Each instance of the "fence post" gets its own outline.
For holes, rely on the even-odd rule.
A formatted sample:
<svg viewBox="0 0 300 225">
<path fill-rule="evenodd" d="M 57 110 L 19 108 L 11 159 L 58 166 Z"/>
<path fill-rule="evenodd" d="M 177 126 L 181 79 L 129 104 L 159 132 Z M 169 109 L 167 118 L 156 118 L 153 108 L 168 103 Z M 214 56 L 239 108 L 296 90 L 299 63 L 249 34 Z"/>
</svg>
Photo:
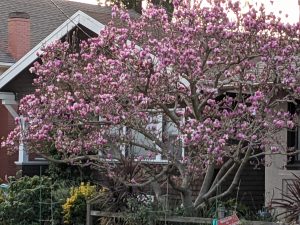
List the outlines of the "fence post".
<svg viewBox="0 0 300 225">
<path fill-rule="evenodd" d="M 156 223 L 155 219 L 155 215 L 154 214 L 150 212 L 150 214 L 148 216 L 148 225 L 155 225 Z"/>
<path fill-rule="evenodd" d="M 91 210 L 91 205 L 89 201 L 87 201 L 87 207 L 86 214 L 87 212 L 86 217 L 86 225 L 92 225 L 92 221 Z"/>
</svg>

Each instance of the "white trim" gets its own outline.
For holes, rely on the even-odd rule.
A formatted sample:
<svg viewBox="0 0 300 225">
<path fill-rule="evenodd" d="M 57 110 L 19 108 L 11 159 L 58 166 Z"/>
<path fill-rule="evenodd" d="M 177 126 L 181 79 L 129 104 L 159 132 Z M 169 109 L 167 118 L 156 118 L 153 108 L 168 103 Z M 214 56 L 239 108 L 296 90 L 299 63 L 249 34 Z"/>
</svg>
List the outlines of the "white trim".
<svg viewBox="0 0 300 225">
<path fill-rule="evenodd" d="M 157 124 L 158 127 L 156 129 L 161 131 L 160 136 L 159 134 L 157 138 L 161 140 L 162 140 L 163 126 L 163 115 L 161 114 L 159 114 L 158 119 L 159 120 Z M 157 162 L 161 162 L 162 160 L 162 156 L 159 152 L 159 154 L 156 154 L 155 159 L 154 161 Z M 157 146 L 155 147 L 159 148 L 159 150 L 161 149 Z"/>
<path fill-rule="evenodd" d="M 2 103 L 6 108 L 14 119 L 19 116 L 15 109 L 14 109 L 12 105 L 17 105 L 19 104 L 15 101 L 15 97 L 14 93 L 8 92 L 0 92 L 0 100 L 2 100 Z"/>
<path fill-rule="evenodd" d="M 120 146 L 121 152 L 121 153 L 124 157 L 126 154 L 126 146 L 127 145 L 123 144 Z M 126 126 L 123 126 L 122 129 L 122 133 L 125 137 L 127 130 Z"/>
<path fill-rule="evenodd" d="M 6 108 L 12 117 L 15 119 L 18 117 L 20 118 L 21 125 L 22 129 L 25 129 L 25 122 L 22 116 L 19 116 L 17 112 L 14 108 L 13 105 L 18 105 L 17 100 L 16 102 L 14 93 L 8 92 L 0 92 L 0 100 L 2 100 L 2 103 Z M 23 165 L 25 162 L 25 164 L 29 162 L 29 157 L 27 151 L 26 153 L 26 148 L 24 144 L 24 143 L 21 142 L 19 145 L 18 157 L 18 161 L 14 163 L 17 165 Z"/>
<path fill-rule="evenodd" d="M 1 75 L 0 80 L 0 89 L 2 88 L 20 73 L 29 65 L 35 61 L 38 58 L 37 53 L 42 53 L 41 49 L 42 47 L 51 43 L 56 40 L 60 39 L 76 26 L 80 24 L 97 34 L 105 27 L 104 25 L 83 12 L 82 11 L 78 11 L 67 20 L 54 31 L 38 44 L 30 51 L 12 66 Z"/>
<path fill-rule="evenodd" d="M 15 94 L 11 92 L 0 92 L 0 100 L 15 100 Z"/>
<path fill-rule="evenodd" d="M 145 160 L 141 160 L 142 163 L 158 164 L 168 164 L 169 162 L 169 160 L 159 158 L 161 159 L 157 160 L 159 159 Z M 137 161 L 136 159 L 135 161 Z"/>
<path fill-rule="evenodd" d="M 13 65 L 15 63 L 10 63 L 0 62 L 0 67 L 9 67 Z"/>
<path fill-rule="evenodd" d="M 18 103 L 14 100 L 9 100 L 3 99 L 2 102 L 2 104 L 7 105 L 18 105 Z"/>
<path fill-rule="evenodd" d="M 27 152 L 26 151 L 25 145 L 21 142 L 19 145 L 18 156 L 18 163 L 27 163 L 29 160 L 29 156 Z"/>
<path fill-rule="evenodd" d="M 26 150 L 26 145 L 21 141 L 23 140 L 20 140 L 18 156 L 18 163 L 21 164 L 28 163 L 29 161 L 29 155 L 27 151 Z M 23 132 L 26 128 L 26 123 L 23 116 L 21 116 L 23 115 L 19 116 L 21 129 Z"/>
<path fill-rule="evenodd" d="M 50 163 L 47 161 L 38 160 L 34 161 L 29 161 L 25 162 L 15 161 L 15 165 L 23 166 L 32 165 L 40 166 L 44 165 L 48 165 Z"/>
</svg>

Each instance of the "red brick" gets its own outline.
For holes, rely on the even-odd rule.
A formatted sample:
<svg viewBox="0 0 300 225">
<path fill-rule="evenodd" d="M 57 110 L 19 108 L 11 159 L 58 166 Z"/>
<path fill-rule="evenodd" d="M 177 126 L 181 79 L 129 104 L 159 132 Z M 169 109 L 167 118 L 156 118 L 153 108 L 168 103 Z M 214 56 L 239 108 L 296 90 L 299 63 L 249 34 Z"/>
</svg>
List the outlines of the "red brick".
<svg viewBox="0 0 300 225">
<path fill-rule="evenodd" d="M 30 49 L 30 22 L 29 15 L 25 13 L 12 13 L 9 15 L 8 24 L 8 51 L 12 56 L 15 60 L 18 60 L 26 54 Z"/>
</svg>

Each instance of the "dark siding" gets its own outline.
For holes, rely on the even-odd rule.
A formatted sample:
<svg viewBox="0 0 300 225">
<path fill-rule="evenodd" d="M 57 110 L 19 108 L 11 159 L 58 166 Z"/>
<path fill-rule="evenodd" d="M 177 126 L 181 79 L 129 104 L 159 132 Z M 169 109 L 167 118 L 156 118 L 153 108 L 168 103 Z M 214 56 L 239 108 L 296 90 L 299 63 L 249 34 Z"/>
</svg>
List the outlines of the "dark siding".
<svg viewBox="0 0 300 225">
<path fill-rule="evenodd" d="M 12 153 L 8 154 L 7 149 L 0 146 L 0 177 L 2 180 L 7 176 L 12 176 L 16 174 L 16 168 L 14 163 L 18 158 L 18 154 L 16 153 Z M 0 103 L 0 142 L 5 139 L 10 131 L 14 129 L 14 120 L 5 107 Z"/>
<path fill-rule="evenodd" d="M 24 96 L 28 94 L 33 93 L 34 90 L 32 85 L 34 77 L 29 71 L 30 66 L 21 73 L 11 81 L 5 86 L 3 87 L 1 91 L 8 92 L 12 92 L 16 94 L 17 101 L 24 97 Z"/>
<path fill-rule="evenodd" d="M 24 165 L 17 168 L 22 171 L 22 176 L 27 176 L 42 175 L 46 174 L 48 167 L 48 165 Z"/>
<path fill-rule="evenodd" d="M 247 166 L 242 173 L 240 179 L 240 184 L 239 191 L 237 187 L 230 197 L 232 198 L 236 198 L 237 194 L 237 189 L 238 191 L 238 201 L 253 210 L 256 211 L 261 210 L 264 205 L 265 182 L 265 171 L 264 166 L 258 167 L 260 168 L 255 169 L 253 165 L 247 165 Z M 228 182 L 226 186 L 228 186 Z"/>
</svg>

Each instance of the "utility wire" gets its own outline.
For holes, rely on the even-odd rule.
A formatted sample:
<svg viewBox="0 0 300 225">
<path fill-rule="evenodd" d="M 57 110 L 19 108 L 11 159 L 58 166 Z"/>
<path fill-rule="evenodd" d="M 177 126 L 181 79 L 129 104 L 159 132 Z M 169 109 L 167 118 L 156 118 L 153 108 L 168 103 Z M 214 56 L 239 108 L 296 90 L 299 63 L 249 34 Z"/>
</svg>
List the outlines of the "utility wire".
<svg viewBox="0 0 300 225">
<path fill-rule="evenodd" d="M 92 38 L 92 36 L 91 36 L 87 33 L 77 24 L 59 7 L 54 1 L 55 0 L 50 0 L 50 1 L 64 16 L 69 20 L 81 31 L 86 35 L 87 35 L 88 38 Z M 112 55 L 112 53 L 104 48 L 103 49 L 104 51 L 110 55 Z M 132 69 L 132 68 L 131 64 L 128 64 L 127 62 L 127 66 Z"/>
<path fill-rule="evenodd" d="M 63 15 L 70 21 L 81 31 L 88 37 L 91 38 L 91 36 L 87 33 L 76 23 L 59 7 L 53 0 L 50 0 L 50 1 Z"/>
</svg>

